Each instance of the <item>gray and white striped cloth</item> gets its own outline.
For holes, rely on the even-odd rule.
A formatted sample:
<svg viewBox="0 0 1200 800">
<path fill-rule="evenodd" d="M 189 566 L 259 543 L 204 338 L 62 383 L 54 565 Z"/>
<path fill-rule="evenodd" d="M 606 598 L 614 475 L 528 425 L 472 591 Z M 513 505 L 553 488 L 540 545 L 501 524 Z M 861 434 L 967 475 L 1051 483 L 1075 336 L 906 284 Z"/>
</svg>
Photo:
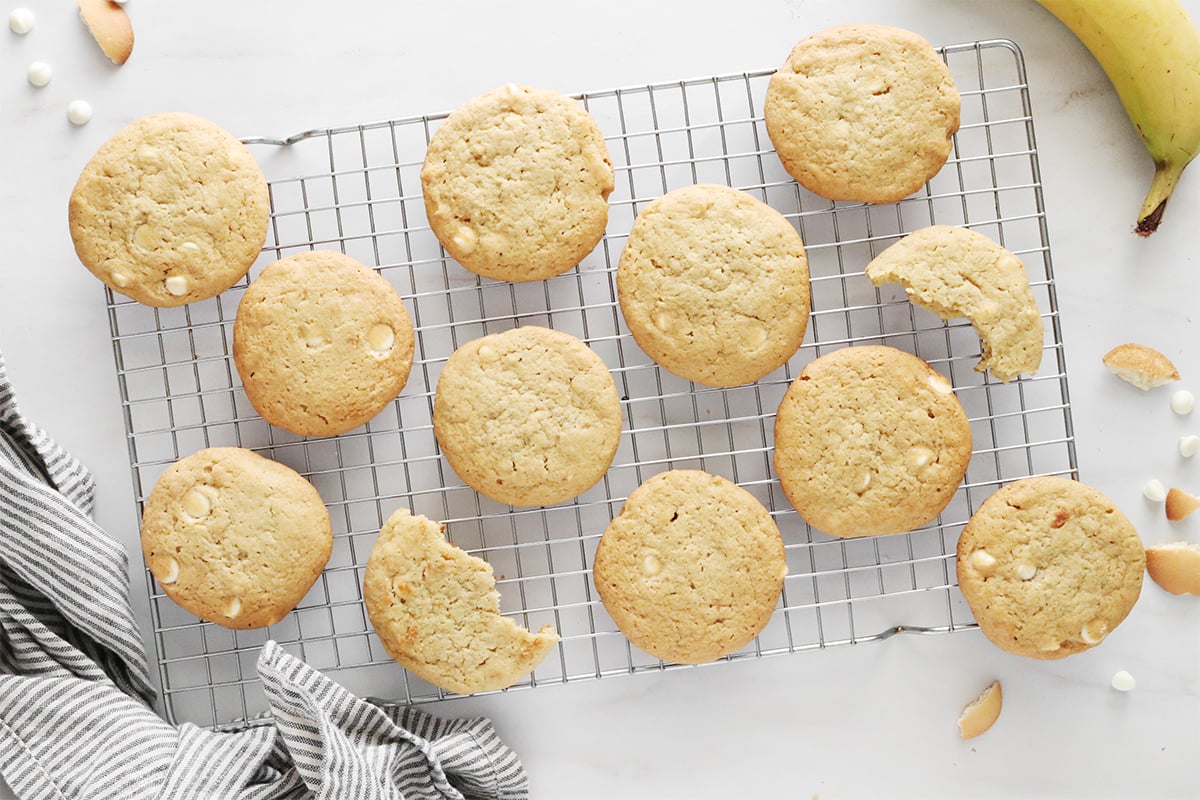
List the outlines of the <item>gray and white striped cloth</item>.
<svg viewBox="0 0 1200 800">
<path fill-rule="evenodd" d="M 486 719 L 442 720 L 411 708 L 378 705 L 358 698 L 268 640 L 256 664 L 273 714 L 254 727 L 229 731 L 170 725 L 153 712 L 154 692 L 130 603 L 125 551 L 91 521 L 95 486 L 87 470 L 20 414 L 0 355 L 0 773 L 22 800 L 193 798 L 443 800 L 466 798 L 527 798 L 524 768 Z"/>
</svg>

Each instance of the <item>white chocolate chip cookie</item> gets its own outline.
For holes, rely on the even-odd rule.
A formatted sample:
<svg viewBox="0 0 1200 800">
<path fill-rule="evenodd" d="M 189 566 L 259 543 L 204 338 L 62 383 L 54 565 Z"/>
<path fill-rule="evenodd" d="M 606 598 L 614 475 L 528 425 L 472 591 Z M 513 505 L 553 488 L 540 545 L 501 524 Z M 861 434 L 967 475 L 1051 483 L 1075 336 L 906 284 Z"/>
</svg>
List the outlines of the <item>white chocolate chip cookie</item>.
<svg viewBox="0 0 1200 800">
<path fill-rule="evenodd" d="M 391 284 L 379 274 L 347 256 L 333 251 L 314 251 L 295 255 L 270 264 L 246 291 L 238 307 L 233 336 L 233 356 L 248 398 L 267 422 L 301 435 L 329 436 L 344 433 L 370 420 L 398 395 L 408 379 L 414 351 L 414 334 L 408 313 Z"/>
<path fill-rule="evenodd" d="M 494 500 L 516 506 L 552 505 L 572 498 L 596 484 L 607 470 L 618 448 L 621 430 L 621 408 L 615 384 L 603 360 L 582 341 L 568 334 L 536 326 L 525 326 L 465 343 L 452 354 L 438 378 L 433 415 L 434 430 L 440 447 L 451 467 L 470 487 Z"/>
<path fill-rule="evenodd" d="M 578 102 L 558 92 L 508 84 L 466 102 L 440 125 L 431 139 L 421 173 L 426 214 L 433 231 L 449 254 L 465 268 L 485 277 L 513 281 L 536 281 L 558 275 L 577 265 L 598 244 L 606 229 L 608 214 L 607 199 L 614 187 L 614 175 L 604 140 L 592 117 Z"/>
<path fill-rule="evenodd" d="M 742 649 L 768 624 L 781 592 L 787 568 L 782 538 L 769 512 L 752 494 L 726 479 L 697 470 L 675 470 L 653 476 L 632 492 L 601 538 L 594 560 L 593 580 L 607 612 L 630 642 L 658 658 L 679 663 L 704 663 Z"/>
<path fill-rule="evenodd" d="M 790 502 L 810 525 L 832 536 L 851 537 L 906 532 L 932 521 L 949 503 L 965 474 L 973 444 L 968 418 L 947 380 L 918 357 L 887 346 L 860 346 L 836 350 L 809 363 L 791 385 L 778 408 L 774 432 L 776 473 Z"/>
<path fill-rule="evenodd" d="M 1038 477 L 1020 480 L 1001 487 L 980 506 L 961 533 L 957 548 L 957 577 L 962 592 L 984 634 L 1003 651 L 1038 659 L 1057 659 L 1086 650 L 1102 642 L 1127 616 L 1140 594 L 1146 562 L 1145 550 L 1133 525 L 1109 499 L 1095 489 L 1061 477 Z"/>
<path fill-rule="evenodd" d="M 896 283 L 904 287 L 910 301 L 938 314 L 943 320 L 964 317 L 970 320 L 982 343 L 982 358 L 976 370 L 988 370 L 998 380 L 1007 382 L 1021 374 L 1033 374 L 1039 369 L 1043 351 L 1044 326 L 1024 266 L 1016 256 L 984 235 L 965 228 L 938 225 L 926 227 L 906 236 L 870 262 L 865 271 L 873 284 Z"/>
<path fill-rule="evenodd" d="M 241 448 L 209 448 L 177 461 L 161 475 L 146 501 L 142 520 L 141 541 L 145 561 L 164 593 L 183 608 L 201 618 L 233 630 L 263 627 L 279 622 L 302 599 L 322 571 L 332 550 L 331 519 L 314 486 L 290 468 Z"/>
<path fill-rule="evenodd" d="M 506 688 L 532 671 L 547 656 L 559 639 L 549 624 L 534 634 L 501 614 L 492 566 L 447 542 L 441 525 L 401 508 L 388 519 L 373 547 L 364 574 L 363 594 L 368 616 L 387 652 L 410 672 L 446 690 L 465 694 Z"/>
<path fill-rule="evenodd" d="M 206 119 L 186 113 L 162 113 L 138 119 L 106 141 L 86 165 L 69 199 L 70 231 L 80 262 L 109 287 L 149 306 L 177 306 L 215 296 L 241 280 L 257 257 L 268 233 L 269 203 L 267 182 L 250 152 L 233 136 Z"/>
<path fill-rule="evenodd" d="M 907 30 L 881 25 L 842 25 L 815 34 L 798 43 L 769 83 L 764 104 L 766 129 L 784 167 L 806 189 L 828 199 L 890 204 L 912 194 L 941 169 L 950 155 L 952 136 L 959 128 L 960 98 L 947 67 L 927 40 Z"/>
<path fill-rule="evenodd" d="M 807 261 L 801 236 L 781 214 L 745 192 L 718 185 L 701 184 L 675 190 L 653 201 L 638 215 L 621 256 L 617 273 L 618 296 L 624 319 L 639 346 L 658 363 L 676 375 L 710 386 L 734 386 L 756 381 L 784 364 L 800 347 L 807 327 L 810 302 Z"/>
</svg>

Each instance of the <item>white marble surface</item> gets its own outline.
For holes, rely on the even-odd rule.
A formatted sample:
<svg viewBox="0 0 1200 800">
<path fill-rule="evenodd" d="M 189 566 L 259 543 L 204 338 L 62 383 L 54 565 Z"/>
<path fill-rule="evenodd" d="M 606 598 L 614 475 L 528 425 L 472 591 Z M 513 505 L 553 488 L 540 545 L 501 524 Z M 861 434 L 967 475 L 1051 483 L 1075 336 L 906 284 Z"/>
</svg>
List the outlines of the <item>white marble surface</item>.
<svg viewBox="0 0 1200 800">
<path fill-rule="evenodd" d="M 1100 69 L 1066 30 L 1030 0 L 671 1 L 617 0 L 585 7 L 566 3 L 412 3 L 214 0 L 202 3 L 131 0 L 137 42 L 130 63 L 117 70 L 100 55 L 67 1 L 22 0 L 39 18 L 27 38 L 0 31 L 0 226 L 8 247 L 0 272 L 0 344 L 25 410 L 95 471 L 99 485 L 97 519 L 136 552 L 136 520 L 102 291 L 74 257 L 66 227 L 66 199 L 81 167 L 103 140 L 134 117 L 161 110 L 187 110 L 210 117 L 238 134 L 288 134 L 301 129 L 448 110 L 464 99 L 509 79 L 571 92 L 775 67 L 797 39 L 836 22 L 875 21 L 910 27 L 938 44 L 1007 36 L 1023 47 L 1029 73 L 1062 318 L 1081 477 L 1110 495 L 1135 522 L 1148 543 L 1200 536 L 1196 520 L 1172 526 L 1140 494 L 1147 477 L 1200 491 L 1200 465 L 1180 459 L 1174 445 L 1179 434 L 1200 431 L 1200 414 L 1178 419 L 1168 409 L 1169 392 L 1143 394 L 1112 379 L 1099 364 L 1102 353 L 1122 340 L 1150 343 L 1174 359 L 1191 388 L 1200 392 L 1200 356 L 1193 319 L 1200 297 L 1195 231 L 1200 211 L 1200 174 L 1186 175 L 1157 236 L 1140 241 L 1130 231 L 1152 167 Z M 527 765 L 535 798 L 635 796 L 944 797 L 1195 797 L 1194 766 L 1200 754 L 1200 601 L 1170 597 L 1148 583 L 1132 616 L 1100 648 L 1061 662 L 1040 663 L 1006 656 L 975 633 L 893 640 L 691 670 L 583 682 L 445 703 L 439 713 L 491 715 Z M 1005 684 L 1005 711 L 993 731 L 969 744 L 958 741 L 955 721 L 961 706 L 994 677 Z M 85 97 L 96 109 L 90 125 L 76 129 L 65 120 L 68 102 Z M 54 65 L 54 80 L 41 90 L 26 83 L 25 68 L 38 59 Z M 1137 676 L 1137 690 L 1124 696 L 1109 689 L 1109 678 L 1121 668 Z M 1191 14 L 1200 20 L 1200 0 L 1185 0 Z"/>
</svg>

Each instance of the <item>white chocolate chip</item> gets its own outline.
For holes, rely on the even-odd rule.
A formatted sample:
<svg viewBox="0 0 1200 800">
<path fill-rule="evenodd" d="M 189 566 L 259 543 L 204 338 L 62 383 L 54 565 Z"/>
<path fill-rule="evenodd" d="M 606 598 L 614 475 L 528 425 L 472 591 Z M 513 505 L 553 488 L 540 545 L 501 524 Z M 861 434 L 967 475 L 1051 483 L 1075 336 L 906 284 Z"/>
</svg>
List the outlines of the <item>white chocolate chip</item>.
<svg viewBox="0 0 1200 800">
<path fill-rule="evenodd" d="M 473 252 L 477 245 L 478 237 L 474 229 L 467 226 L 460 226 L 451 237 L 451 241 L 454 246 L 465 255 Z"/>
<path fill-rule="evenodd" d="M 478 352 L 478 356 L 482 362 L 489 363 L 496 361 L 499 357 L 498 353 L 492 346 L 485 344 L 479 347 Z"/>
<path fill-rule="evenodd" d="M 144 249 L 153 249 L 159 242 L 159 238 L 157 232 L 153 226 L 148 223 L 138 226 L 133 235 L 133 241 L 135 245 Z"/>
<path fill-rule="evenodd" d="M 80 99 L 69 102 L 67 112 L 68 120 L 73 124 L 79 126 L 87 124 L 92 117 L 93 111 L 91 104 L 84 100 Z"/>
<path fill-rule="evenodd" d="M 645 557 L 642 567 L 645 574 L 649 576 L 655 576 L 661 573 L 663 568 L 663 562 L 655 555 L 652 554 Z"/>
<path fill-rule="evenodd" d="M 1026 581 L 1030 580 L 1036 576 L 1038 570 L 1035 566 L 1026 562 L 1022 562 L 1017 565 L 1015 569 L 1017 575 L 1021 580 Z"/>
<path fill-rule="evenodd" d="M 929 464 L 932 460 L 934 456 L 934 452 L 926 447 L 917 446 L 910 449 L 909 454 L 910 461 L 914 467 L 921 468 Z"/>
<path fill-rule="evenodd" d="M 225 616 L 231 619 L 235 618 L 240 614 L 242 606 L 240 598 L 234 597 L 229 603 L 225 612 Z"/>
<path fill-rule="evenodd" d="M 766 342 L 767 334 L 765 327 L 760 324 L 752 324 L 746 328 L 744 339 L 747 346 L 753 349 L 759 348 Z"/>
<path fill-rule="evenodd" d="M 173 275 L 166 278 L 165 285 L 167 292 L 174 296 L 179 297 L 186 295 L 188 292 L 188 282 L 186 277 L 181 275 Z"/>
<path fill-rule="evenodd" d="M 670 329 L 671 317 L 668 311 L 663 308 L 659 308 L 653 313 L 652 320 L 654 325 L 659 331 L 666 332 Z"/>
<path fill-rule="evenodd" d="M 985 550 L 980 549 L 975 551 L 970 557 L 970 564 L 975 570 L 985 577 L 989 576 L 993 573 L 997 563 L 997 559 Z"/>
<path fill-rule="evenodd" d="M 1193 411 L 1195 403 L 1195 398 L 1192 392 L 1182 389 L 1175 392 L 1172 396 L 1170 403 L 1173 412 L 1184 417 Z"/>
<path fill-rule="evenodd" d="M 939 394 L 948 395 L 953 393 L 953 388 L 949 381 L 942 375 L 935 373 L 928 376 L 928 383 L 933 390 Z"/>
<path fill-rule="evenodd" d="M 326 341 L 324 337 L 318 333 L 310 333 L 304 340 L 307 347 L 314 349 L 320 347 L 326 343 Z"/>
<path fill-rule="evenodd" d="M 375 355 L 382 356 L 387 354 L 393 347 L 395 340 L 395 334 L 392 328 L 383 324 L 377 324 L 370 328 L 366 338 L 368 346 Z"/>
<path fill-rule="evenodd" d="M 190 241 L 186 241 L 179 245 L 178 250 L 183 254 L 192 257 L 199 255 L 201 251 L 200 247 L 197 243 Z"/>
<path fill-rule="evenodd" d="M 110 278 L 117 287 L 123 288 L 128 286 L 130 282 L 130 278 L 126 274 L 119 272 L 112 272 Z"/>
<path fill-rule="evenodd" d="M 29 83 L 36 87 L 44 87 L 49 83 L 53 75 L 53 71 L 51 67 L 48 63 L 41 61 L 30 63 L 27 72 Z"/>
<path fill-rule="evenodd" d="M 16 8 L 10 13 L 9 20 L 9 25 L 10 29 L 14 34 L 21 35 L 26 35 L 32 30 L 35 24 L 35 16 L 28 8 Z"/>
<path fill-rule="evenodd" d="M 1083 643 L 1090 645 L 1095 645 L 1100 643 L 1108 633 L 1108 624 L 1104 620 L 1098 619 L 1093 619 L 1083 626 L 1080 633 L 1080 638 Z"/>
<path fill-rule="evenodd" d="M 1185 435 L 1179 439 L 1179 452 L 1184 458 L 1189 458 L 1195 455 L 1200 449 L 1200 436 L 1194 435 Z"/>
<path fill-rule="evenodd" d="M 872 480 L 872 472 L 865 472 L 862 477 L 856 490 L 855 489 L 856 494 L 861 495 L 867 491 L 871 484 Z"/>
<path fill-rule="evenodd" d="M 1164 502 L 1166 498 L 1166 490 L 1162 482 L 1157 479 L 1151 479 L 1145 483 L 1143 490 L 1143 494 L 1146 499 L 1152 502 L 1159 503 Z"/>
<path fill-rule="evenodd" d="M 169 585 L 173 584 L 178 580 L 179 572 L 179 564 L 174 558 L 167 558 L 165 561 L 165 568 L 162 575 L 156 576 L 160 585 Z"/>
<path fill-rule="evenodd" d="M 1111 685 L 1114 690 L 1124 692 L 1132 691 L 1136 686 L 1136 682 L 1133 676 L 1127 671 L 1121 670 L 1114 674 L 1111 680 Z"/>
<path fill-rule="evenodd" d="M 194 520 L 200 520 L 206 517 L 210 514 L 212 507 L 211 499 L 198 487 L 194 487 L 185 493 L 181 501 L 185 514 Z"/>
<path fill-rule="evenodd" d="M 1039 647 L 1040 652 L 1055 652 L 1061 649 L 1061 642 L 1055 641 L 1050 641 L 1042 643 Z"/>
</svg>

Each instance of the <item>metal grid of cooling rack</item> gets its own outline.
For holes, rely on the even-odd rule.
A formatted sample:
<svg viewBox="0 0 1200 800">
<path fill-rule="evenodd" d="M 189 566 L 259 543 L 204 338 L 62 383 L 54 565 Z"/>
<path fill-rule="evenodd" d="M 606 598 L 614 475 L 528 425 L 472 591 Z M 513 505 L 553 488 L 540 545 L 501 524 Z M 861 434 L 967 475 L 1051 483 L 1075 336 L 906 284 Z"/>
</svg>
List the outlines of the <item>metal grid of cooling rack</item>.
<svg viewBox="0 0 1200 800">
<path fill-rule="evenodd" d="M 1076 459 L 1031 113 L 1021 54 L 1011 42 L 995 40 L 941 48 L 963 97 L 962 124 L 949 162 L 921 193 L 894 205 L 833 204 L 803 191 L 785 174 L 770 146 L 760 112 L 769 71 L 594 92 L 578 96 L 604 131 L 617 176 L 607 235 L 579 267 L 543 283 L 511 284 L 479 279 L 446 257 L 425 221 L 418 174 L 429 138 L 445 114 L 309 132 L 284 140 L 248 139 L 268 176 L 272 179 L 269 241 L 249 278 L 274 259 L 312 248 L 336 248 L 379 270 L 401 293 L 416 325 L 417 353 L 409 383 L 391 406 L 364 427 L 332 439 L 304 439 L 265 424 L 242 392 L 230 357 L 234 313 L 247 281 L 216 298 L 176 309 L 151 309 L 108 292 L 111 329 L 138 509 L 159 475 L 173 461 L 206 446 L 238 444 L 296 468 L 315 484 L 330 509 L 335 531 L 333 554 L 322 576 L 296 610 L 271 629 L 233 632 L 198 620 L 166 599 L 147 572 L 154 641 L 166 714 L 173 719 L 215 726 L 267 710 L 253 667 L 261 644 L 269 637 L 357 693 L 408 703 L 436 700 L 446 695 L 392 663 L 371 630 L 361 599 L 362 570 L 380 524 L 401 505 L 445 522 L 451 541 L 494 565 L 504 612 L 528 628 L 550 623 L 562 636 L 558 647 L 518 688 L 671 667 L 629 646 L 597 600 L 589 568 L 598 538 L 631 489 L 667 468 L 701 468 L 735 480 L 770 508 L 785 538 L 789 571 L 779 607 L 761 636 L 731 660 L 877 639 L 901 631 L 943 632 L 975 627 L 957 588 L 952 561 L 957 535 L 973 510 L 1001 483 L 1034 474 L 1073 474 Z M 664 192 L 696 182 L 722 183 L 750 192 L 779 210 L 800 229 L 811 261 L 812 316 L 804 345 L 788 365 L 755 384 L 727 389 L 700 388 L 659 369 L 634 345 L 617 307 L 613 274 L 625 238 L 640 207 Z M 793 375 L 812 358 L 838 347 L 883 342 L 917 354 L 950 378 L 971 420 L 975 450 L 964 484 L 936 523 L 908 534 L 860 540 L 836 540 L 806 526 L 785 500 L 771 469 L 772 416 Z M 624 429 L 615 462 L 600 484 L 569 503 L 543 509 L 510 509 L 468 490 L 440 456 L 431 426 L 432 398 L 440 368 L 458 344 L 523 323 L 545 325 L 580 336 L 609 364 L 622 397 Z M 1039 375 L 1002 385 L 975 371 L 980 343 L 965 320 L 947 324 L 908 303 L 899 287 L 874 288 L 862 273 L 869 260 L 903 233 L 934 223 L 972 226 L 1021 255 L 1047 323 L 1046 354 Z"/>
</svg>

